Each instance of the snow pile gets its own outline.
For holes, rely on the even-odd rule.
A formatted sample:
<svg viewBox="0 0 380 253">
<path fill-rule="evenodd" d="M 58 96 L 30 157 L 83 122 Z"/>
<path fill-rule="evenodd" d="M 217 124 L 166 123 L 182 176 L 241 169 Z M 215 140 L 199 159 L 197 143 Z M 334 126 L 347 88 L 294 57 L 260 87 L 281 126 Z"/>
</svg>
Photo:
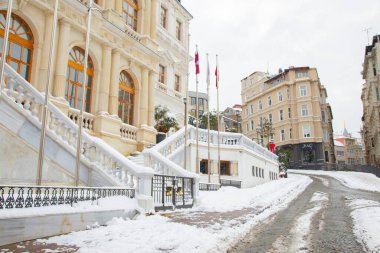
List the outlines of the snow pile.
<svg viewBox="0 0 380 253">
<path fill-rule="evenodd" d="M 348 202 L 348 205 L 353 209 L 351 213 L 351 217 L 353 218 L 354 228 L 354 232 L 357 239 L 362 245 L 364 250 L 367 252 L 380 252 L 380 203 L 375 201 L 368 200 L 362 199 L 356 199 Z"/>
<path fill-rule="evenodd" d="M 363 190 L 376 192 L 380 192 L 380 179 L 374 175 L 369 173 L 355 172 L 332 171 L 305 170 L 289 170 L 289 172 L 296 173 L 300 173 L 310 175 L 318 175 L 329 176 L 334 178 L 340 181 L 341 183 L 350 188 Z"/>
<path fill-rule="evenodd" d="M 51 238 L 38 241 L 45 243 L 55 243 L 59 245 L 70 245 L 79 247 L 81 252 L 189 252 L 225 252 L 239 238 L 247 233 L 254 226 L 266 220 L 272 215 L 288 206 L 290 202 L 299 196 L 312 181 L 309 177 L 295 175 L 287 179 L 275 181 L 249 189 L 239 189 L 227 187 L 215 192 L 201 192 L 201 200 L 199 205 L 190 210 L 175 211 L 188 215 L 187 218 L 200 212 L 205 212 L 204 216 L 209 212 L 226 212 L 248 208 L 252 208 L 258 212 L 250 211 L 237 218 L 228 218 L 212 222 L 206 226 L 190 225 L 174 222 L 169 218 L 157 215 L 145 217 L 141 216 L 136 220 L 113 219 L 107 226 Z M 167 217 L 176 214 L 172 212 L 166 212 Z"/>
<path fill-rule="evenodd" d="M 66 235 L 50 238 L 46 240 L 38 240 L 38 242 L 49 243 L 56 243 L 59 245 L 75 245 L 80 248 L 79 252 L 132 252 L 136 253 L 151 252 L 191 252 L 210 251 L 217 243 L 214 236 L 203 229 L 198 229 L 194 227 L 177 223 L 169 222 L 168 218 L 157 215 L 142 218 L 135 220 L 126 220 L 119 218 L 115 218 L 109 222 L 107 226 L 102 227 L 86 231 L 75 232 Z"/>
<path fill-rule="evenodd" d="M 302 192 L 311 181 L 311 178 L 295 175 L 293 175 L 287 179 L 282 179 L 270 182 L 251 188 L 238 189 L 233 187 L 223 187 L 218 191 L 200 192 L 200 198 L 198 202 L 198 206 L 194 208 L 194 210 L 212 212 L 214 211 L 219 212 L 223 212 L 232 211 L 254 206 L 267 206 L 293 192 Z"/>
<path fill-rule="evenodd" d="M 131 199 L 127 197 L 123 196 L 116 196 L 114 197 L 101 198 L 94 201 L 86 201 L 75 203 L 74 202 L 73 206 L 65 204 L 66 205 L 58 205 L 42 207 L 28 208 L 22 208 L 4 209 L 0 210 L 0 220 L 3 219 L 18 218 L 23 217 L 42 216 L 56 214 L 67 214 L 76 213 L 93 212 L 102 211 L 121 210 L 125 210 L 125 212 L 128 212 L 136 210 L 140 210 L 136 199 Z"/>
</svg>

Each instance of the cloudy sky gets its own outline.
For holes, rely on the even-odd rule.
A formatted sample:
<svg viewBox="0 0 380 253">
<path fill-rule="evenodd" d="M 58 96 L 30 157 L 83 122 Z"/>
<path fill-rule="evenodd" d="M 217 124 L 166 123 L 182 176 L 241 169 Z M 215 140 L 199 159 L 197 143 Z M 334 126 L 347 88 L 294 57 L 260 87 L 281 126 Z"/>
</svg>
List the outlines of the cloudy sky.
<svg viewBox="0 0 380 253">
<path fill-rule="evenodd" d="M 374 0 L 258 0 L 182 0 L 182 4 L 194 17 L 190 25 L 191 33 L 191 52 L 194 52 L 195 44 L 198 44 L 201 64 L 200 91 L 206 91 L 205 77 L 206 67 L 205 53 L 209 53 L 210 57 L 211 72 L 214 73 L 215 59 L 215 54 L 219 54 L 219 62 L 221 75 L 220 104 L 221 109 L 241 102 L 240 90 L 240 80 L 255 71 L 268 71 L 273 74 L 280 68 L 284 69 L 290 66 L 305 66 L 316 67 L 322 84 L 326 86 L 334 118 L 334 132 L 343 131 L 344 121 L 349 132 L 357 136 L 361 126 L 362 106 L 360 98 L 362 85 L 364 81 L 360 74 L 364 57 L 364 50 L 367 43 L 367 34 L 363 30 L 368 27 L 370 35 L 380 34 L 380 0 Z M 195 90 L 194 64 L 190 64 L 190 89 Z M 213 84 L 210 94 L 211 108 L 216 108 L 216 92 Z"/>
</svg>

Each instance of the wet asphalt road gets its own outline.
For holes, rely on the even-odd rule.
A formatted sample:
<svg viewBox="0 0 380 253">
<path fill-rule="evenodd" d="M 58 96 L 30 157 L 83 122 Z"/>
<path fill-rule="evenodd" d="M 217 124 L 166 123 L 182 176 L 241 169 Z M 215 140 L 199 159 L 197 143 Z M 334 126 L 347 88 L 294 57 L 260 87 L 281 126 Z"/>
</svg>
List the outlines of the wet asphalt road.
<svg viewBox="0 0 380 253">
<path fill-rule="evenodd" d="M 323 176 L 309 176 L 314 180 L 303 193 L 290 204 L 288 208 L 272 217 L 269 222 L 256 227 L 233 247 L 229 251 L 230 253 L 257 252 L 275 253 L 296 252 L 304 252 L 323 253 L 338 252 L 351 253 L 364 252 L 362 245 L 357 242 L 352 229 L 352 220 L 350 216 L 351 209 L 346 204 L 346 199 L 366 199 L 380 202 L 380 194 L 347 188 L 338 181 L 332 178 Z M 298 235 L 294 231 L 295 224 L 299 218 L 313 208 L 313 203 L 309 202 L 316 192 L 327 194 L 328 198 L 320 210 L 313 215 L 310 228 L 303 237 L 308 244 L 299 246 L 294 238 Z"/>
</svg>

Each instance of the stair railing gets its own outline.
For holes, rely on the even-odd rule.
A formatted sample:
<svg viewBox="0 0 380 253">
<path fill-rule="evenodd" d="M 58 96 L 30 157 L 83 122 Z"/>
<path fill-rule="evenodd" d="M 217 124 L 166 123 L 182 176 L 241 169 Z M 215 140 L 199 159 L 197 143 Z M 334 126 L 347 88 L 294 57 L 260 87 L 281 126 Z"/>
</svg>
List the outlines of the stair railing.
<svg viewBox="0 0 380 253">
<path fill-rule="evenodd" d="M 115 186 L 125 186 L 136 189 L 139 194 L 150 195 L 149 183 L 154 173 L 152 169 L 144 166 L 137 165 L 128 159 L 99 138 L 93 137 L 83 131 L 82 136 L 82 152 L 81 161 L 87 164 L 109 180 Z M 10 103 L 21 108 L 24 114 L 36 127 L 41 128 L 41 120 L 42 108 L 44 101 L 44 96 L 7 64 L 5 66 L 5 74 L 7 87 L 2 93 L 7 95 L 5 99 L 15 103 Z M 77 133 L 78 135 L 78 126 L 53 104 L 49 102 L 47 106 L 48 108 L 48 129 L 47 134 L 52 138 L 57 140 L 67 146 L 69 151 L 75 156 Z"/>
</svg>

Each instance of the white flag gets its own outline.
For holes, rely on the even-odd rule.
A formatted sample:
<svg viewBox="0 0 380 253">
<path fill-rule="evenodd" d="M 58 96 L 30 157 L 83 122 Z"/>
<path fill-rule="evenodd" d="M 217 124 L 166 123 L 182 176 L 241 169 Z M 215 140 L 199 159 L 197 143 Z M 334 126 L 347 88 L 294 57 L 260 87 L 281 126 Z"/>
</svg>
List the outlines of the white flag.
<svg viewBox="0 0 380 253">
<path fill-rule="evenodd" d="M 206 78 L 208 79 L 206 79 L 208 87 L 210 86 L 210 71 L 209 64 L 208 53 L 207 55 L 207 77 Z"/>
</svg>

